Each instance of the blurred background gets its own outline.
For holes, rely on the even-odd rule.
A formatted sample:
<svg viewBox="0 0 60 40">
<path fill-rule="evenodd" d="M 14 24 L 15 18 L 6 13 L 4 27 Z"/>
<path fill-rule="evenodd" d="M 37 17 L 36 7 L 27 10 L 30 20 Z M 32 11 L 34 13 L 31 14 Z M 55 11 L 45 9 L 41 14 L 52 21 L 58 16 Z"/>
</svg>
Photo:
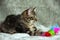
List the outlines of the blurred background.
<svg viewBox="0 0 60 40">
<path fill-rule="evenodd" d="M 5 19 L 7 15 L 13 14 L 17 14 L 15 15 L 20 14 L 24 11 L 24 10 L 30 7 L 36 7 L 36 11 L 35 9 L 37 17 L 39 18 L 38 22 L 43 25 L 46 26 L 52 25 L 58 23 L 59 25 L 60 21 L 60 0 L 0 0 L 0 22 L 4 20 Z"/>
</svg>

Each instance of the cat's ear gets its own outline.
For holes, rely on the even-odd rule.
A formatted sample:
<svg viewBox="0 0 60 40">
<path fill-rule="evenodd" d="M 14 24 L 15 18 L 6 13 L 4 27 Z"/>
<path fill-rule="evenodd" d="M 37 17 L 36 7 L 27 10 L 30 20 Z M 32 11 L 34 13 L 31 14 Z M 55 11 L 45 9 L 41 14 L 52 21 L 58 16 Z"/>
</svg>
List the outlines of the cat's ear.
<svg viewBox="0 0 60 40">
<path fill-rule="evenodd" d="M 33 11 L 34 13 L 34 11 L 36 7 L 32 8 L 29 8 L 28 11 L 28 15 L 30 15 Z"/>
</svg>

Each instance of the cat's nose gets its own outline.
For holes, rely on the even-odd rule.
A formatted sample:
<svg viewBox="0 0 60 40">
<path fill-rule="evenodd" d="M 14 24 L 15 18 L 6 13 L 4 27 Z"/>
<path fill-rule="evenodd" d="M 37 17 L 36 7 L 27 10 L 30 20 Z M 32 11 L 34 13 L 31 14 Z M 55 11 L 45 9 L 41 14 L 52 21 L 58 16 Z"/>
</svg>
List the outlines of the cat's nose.
<svg viewBox="0 0 60 40">
<path fill-rule="evenodd" d="M 34 20 L 37 21 L 37 19 Z"/>
<path fill-rule="evenodd" d="M 35 21 L 37 21 L 37 18 L 34 18 Z"/>
<path fill-rule="evenodd" d="M 37 21 L 38 20 L 36 16 L 35 16 L 34 20 Z"/>
<path fill-rule="evenodd" d="M 35 17 L 35 21 L 41 20 L 37 17 Z"/>
</svg>

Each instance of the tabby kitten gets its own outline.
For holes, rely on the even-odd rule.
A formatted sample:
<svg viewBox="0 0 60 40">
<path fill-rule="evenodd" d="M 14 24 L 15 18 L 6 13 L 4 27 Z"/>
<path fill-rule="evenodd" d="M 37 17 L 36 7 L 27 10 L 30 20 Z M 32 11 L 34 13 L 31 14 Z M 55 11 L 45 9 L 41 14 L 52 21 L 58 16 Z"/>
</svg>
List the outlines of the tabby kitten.
<svg viewBox="0 0 60 40">
<path fill-rule="evenodd" d="M 1 32 L 13 34 L 11 33 L 28 33 L 30 35 L 36 35 L 37 31 L 37 29 L 34 25 L 34 22 L 37 21 L 36 15 L 34 9 L 36 8 L 30 8 L 22 12 L 22 14 L 16 15 L 8 15 L 3 23 L 1 24 L 0 29 Z"/>
</svg>

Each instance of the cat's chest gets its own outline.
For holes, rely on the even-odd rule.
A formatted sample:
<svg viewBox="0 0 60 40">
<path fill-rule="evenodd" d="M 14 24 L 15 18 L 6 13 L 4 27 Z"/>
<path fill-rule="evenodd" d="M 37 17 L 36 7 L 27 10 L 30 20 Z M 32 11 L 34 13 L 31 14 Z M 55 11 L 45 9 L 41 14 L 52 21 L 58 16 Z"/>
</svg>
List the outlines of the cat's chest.
<svg viewBox="0 0 60 40">
<path fill-rule="evenodd" d="M 31 23 L 28 24 L 28 28 L 29 27 L 31 31 L 32 31 L 36 30 L 34 28 L 34 21 L 33 20 L 29 22 Z"/>
<path fill-rule="evenodd" d="M 34 28 L 34 25 L 29 25 L 30 30 L 32 31 L 36 30 Z"/>
</svg>

